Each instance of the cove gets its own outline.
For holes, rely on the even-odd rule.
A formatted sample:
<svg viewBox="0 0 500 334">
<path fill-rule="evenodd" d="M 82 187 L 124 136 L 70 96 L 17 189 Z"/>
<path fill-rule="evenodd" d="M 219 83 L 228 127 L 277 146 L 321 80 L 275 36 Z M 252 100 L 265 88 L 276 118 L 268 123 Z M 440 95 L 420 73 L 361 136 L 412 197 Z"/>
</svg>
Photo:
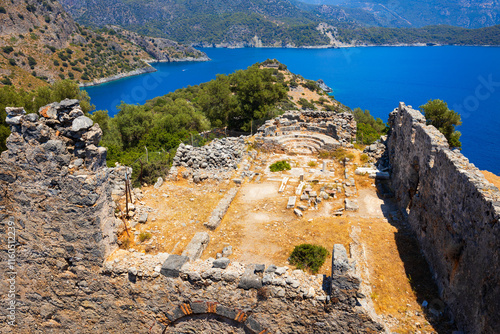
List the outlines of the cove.
<svg viewBox="0 0 500 334">
<path fill-rule="evenodd" d="M 500 152 L 497 141 L 500 130 L 500 47 L 469 47 L 445 46 L 441 47 L 366 47 L 339 49 L 284 49 L 262 48 L 227 49 L 202 49 L 213 61 L 194 63 L 164 63 L 154 64 L 157 72 L 127 78 L 97 86 L 85 88 L 97 110 L 106 108 L 111 116 L 117 113 L 116 107 L 121 101 L 134 104 L 141 104 L 150 99 L 189 85 L 194 85 L 214 79 L 217 74 L 228 74 L 269 58 L 274 58 L 287 65 L 290 71 L 312 80 L 323 79 L 334 91 L 333 95 L 341 102 L 352 108 L 368 109 L 375 116 L 387 121 L 388 115 L 402 101 L 416 109 L 430 99 L 441 99 L 449 103 L 449 107 L 461 113 L 463 125 L 457 129 L 462 132 L 463 153 L 479 168 L 500 174 Z"/>
</svg>

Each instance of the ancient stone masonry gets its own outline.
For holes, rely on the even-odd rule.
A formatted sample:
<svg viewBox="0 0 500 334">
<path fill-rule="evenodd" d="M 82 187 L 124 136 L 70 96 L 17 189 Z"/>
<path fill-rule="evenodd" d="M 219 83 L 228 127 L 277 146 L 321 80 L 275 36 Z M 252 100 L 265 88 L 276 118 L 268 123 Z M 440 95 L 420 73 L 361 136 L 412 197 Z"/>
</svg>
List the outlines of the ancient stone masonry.
<svg viewBox="0 0 500 334">
<path fill-rule="evenodd" d="M 356 123 L 352 114 L 348 113 L 338 113 L 323 111 L 288 111 L 281 116 L 275 119 L 267 121 L 263 126 L 259 128 L 256 140 L 256 145 L 269 150 L 288 152 L 315 152 L 321 150 L 331 150 L 340 146 L 351 147 L 351 140 L 356 139 Z"/>
<path fill-rule="evenodd" d="M 114 203 L 111 198 L 110 169 L 105 166 L 106 149 L 97 146 L 101 135 L 100 127 L 83 115 L 77 101 L 66 100 L 40 109 L 39 114 L 25 114 L 22 108 L 7 109 L 12 134 L 7 141 L 8 150 L 2 153 L 0 160 L 0 227 L 3 236 L 0 245 L 0 273 L 15 272 L 15 326 L 8 325 L 7 299 L 3 298 L 0 310 L 0 333 L 147 333 L 158 334 L 191 328 L 196 333 L 210 327 L 222 332 L 279 333 L 374 333 L 382 331 L 382 327 L 367 316 L 357 303 L 365 297 L 359 291 L 359 279 L 347 274 L 334 275 L 331 303 L 328 302 L 329 278 L 310 275 L 282 267 L 240 264 L 225 258 L 188 262 L 186 257 L 161 253 L 153 256 L 117 249 L 116 234 L 122 223 L 114 217 Z M 15 260 L 9 262 L 7 228 L 15 227 Z M 4 278 L 0 283 L 2 297 L 12 286 Z"/>
<path fill-rule="evenodd" d="M 460 153 L 450 150 L 444 136 L 432 126 L 427 126 L 424 116 L 419 112 L 401 103 L 390 115 L 389 121 L 391 128 L 388 139 L 388 150 L 392 171 L 392 184 L 401 209 L 407 212 L 409 222 L 433 271 L 444 301 L 448 304 L 459 326 L 468 333 L 498 333 L 500 329 L 500 216 L 500 191 L 486 180 L 479 170 Z"/>
<path fill-rule="evenodd" d="M 195 147 L 188 145 L 181 144 L 178 149 L 173 161 L 173 168 L 170 174 L 177 174 L 177 167 L 183 167 L 190 170 L 183 175 L 187 177 L 192 176 L 194 182 L 198 183 L 208 178 L 220 179 L 224 177 L 229 177 L 237 168 L 245 152 L 245 143 L 243 137 L 235 138 L 227 137 L 229 138 L 215 139 L 207 145 L 200 147 Z"/>
</svg>

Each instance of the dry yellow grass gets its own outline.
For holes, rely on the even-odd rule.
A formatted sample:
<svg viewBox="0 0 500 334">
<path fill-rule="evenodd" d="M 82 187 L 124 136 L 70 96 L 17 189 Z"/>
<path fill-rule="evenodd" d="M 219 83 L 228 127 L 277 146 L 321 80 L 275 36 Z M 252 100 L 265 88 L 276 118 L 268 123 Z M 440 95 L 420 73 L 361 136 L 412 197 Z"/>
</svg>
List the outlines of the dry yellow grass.
<svg viewBox="0 0 500 334">
<path fill-rule="evenodd" d="M 500 176 L 494 174 L 488 171 L 481 171 L 487 180 L 497 187 L 499 190 L 500 188 Z"/>
</svg>

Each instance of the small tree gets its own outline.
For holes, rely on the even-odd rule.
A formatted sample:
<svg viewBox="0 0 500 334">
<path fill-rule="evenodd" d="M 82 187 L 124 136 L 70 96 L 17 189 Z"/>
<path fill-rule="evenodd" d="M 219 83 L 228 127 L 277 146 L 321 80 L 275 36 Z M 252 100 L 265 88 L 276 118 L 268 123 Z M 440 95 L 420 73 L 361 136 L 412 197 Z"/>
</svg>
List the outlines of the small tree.
<svg viewBox="0 0 500 334">
<path fill-rule="evenodd" d="M 454 111 L 449 109 L 447 103 L 438 99 L 430 100 L 425 104 L 420 107 L 421 112 L 423 112 L 427 120 L 427 124 L 435 126 L 447 139 L 450 147 L 460 148 L 462 144 L 459 139 L 461 135 L 460 132 L 455 130 L 455 126 L 458 126 L 462 124 L 460 114 Z"/>
<path fill-rule="evenodd" d="M 275 172 L 287 170 L 291 170 L 291 166 L 290 165 L 287 161 L 283 160 L 284 161 L 280 161 L 273 163 L 270 167 L 271 172 Z"/>
<path fill-rule="evenodd" d="M 317 273 L 321 267 L 324 263 L 329 253 L 324 247 L 319 245 L 306 244 L 302 244 L 295 247 L 290 257 L 290 263 L 296 266 L 300 269 L 309 269 L 313 273 Z"/>
</svg>

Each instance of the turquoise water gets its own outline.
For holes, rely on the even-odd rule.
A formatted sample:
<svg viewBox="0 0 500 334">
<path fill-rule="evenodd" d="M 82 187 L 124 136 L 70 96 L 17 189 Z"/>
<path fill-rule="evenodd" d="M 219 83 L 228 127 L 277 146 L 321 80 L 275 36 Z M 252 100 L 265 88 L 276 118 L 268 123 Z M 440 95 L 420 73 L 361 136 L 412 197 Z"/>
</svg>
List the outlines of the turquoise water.
<svg viewBox="0 0 500 334">
<path fill-rule="evenodd" d="M 122 101 L 135 104 L 189 85 L 193 85 L 213 79 L 219 73 L 228 74 L 269 58 L 275 58 L 287 65 L 292 72 L 312 80 L 323 79 L 334 91 L 334 96 L 349 107 L 367 109 L 375 116 L 387 121 L 388 114 L 402 101 L 416 108 L 430 100 L 438 98 L 447 101 L 451 108 L 461 113 L 463 125 L 458 128 L 462 133 L 463 152 L 477 167 L 500 174 L 500 151 L 498 144 L 500 137 L 500 48 L 488 47 L 447 47 L 382 47 L 335 49 L 269 49 L 265 48 L 227 49 L 203 49 L 213 61 L 200 63 L 172 63 L 154 64 L 158 72 L 128 78 L 98 86 L 86 88 L 97 109 L 107 109 L 113 116 L 116 112 L 116 106 Z"/>
</svg>

